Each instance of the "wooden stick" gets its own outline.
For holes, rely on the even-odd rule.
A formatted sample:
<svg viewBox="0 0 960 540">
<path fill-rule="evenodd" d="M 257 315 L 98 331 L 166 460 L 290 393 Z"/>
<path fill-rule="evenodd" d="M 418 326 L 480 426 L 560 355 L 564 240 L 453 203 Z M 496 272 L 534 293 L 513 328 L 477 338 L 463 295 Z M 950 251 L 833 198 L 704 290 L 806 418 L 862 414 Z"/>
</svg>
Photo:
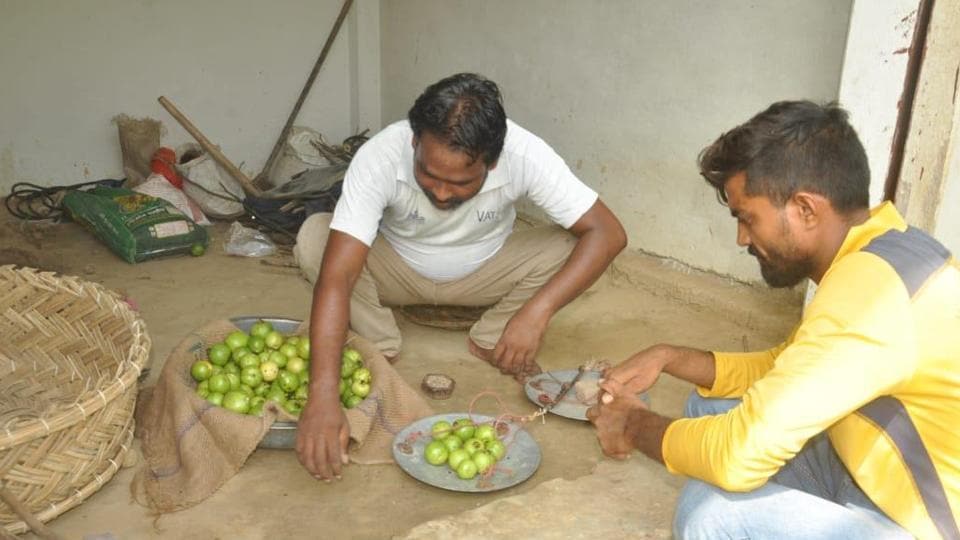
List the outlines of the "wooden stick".
<svg viewBox="0 0 960 540">
<path fill-rule="evenodd" d="M 205 151 L 209 153 L 214 160 L 223 167 L 233 178 L 239 182 L 247 194 L 259 197 L 263 194 L 244 173 L 237 167 L 212 143 L 164 96 L 160 96 L 157 101 L 179 122 L 184 129 L 190 133 Z"/>
<path fill-rule="evenodd" d="M 345 0 L 338 16 L 329 34 L 320 54 L 311 71 L 295 105 L 288 118 L 262 170 L 257 179 L 263 178 L 269 181 L 269 176 L 300 109 L 314 83 L 317 76 L 352 4 L 353 0 Z"/>
<path fill-rule="evenodd" d="M 63 540 L 63 538 L 51 530 L 38 520 L 19 499 L 0 485 L 0 499 L 8 505 L 28 526 L 32 531 L 40 537 L 46 540 Z"/>
</svg>

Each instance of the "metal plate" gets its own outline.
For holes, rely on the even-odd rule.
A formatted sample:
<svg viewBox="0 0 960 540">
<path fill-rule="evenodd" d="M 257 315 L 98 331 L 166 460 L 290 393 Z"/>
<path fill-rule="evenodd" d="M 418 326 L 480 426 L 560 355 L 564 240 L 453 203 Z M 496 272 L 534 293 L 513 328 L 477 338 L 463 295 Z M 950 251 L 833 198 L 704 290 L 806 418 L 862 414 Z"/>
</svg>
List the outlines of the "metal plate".
<svg viewBox="0 0 960 540">
<path fill-rule="evenodd" d="M 258 444 L 258 448 L 283 449 L 291 449 L 295 447 L 297 431 L 297 423 L 289 421 L 275 421 Z M 230 322 L 244 332 L 248 332 L 253 324 L 259 320 L 270 322 L 276 330 L 284 334 L 291 334 L 297 331 L 303 321 L 287 318 L 263 316 L 243 316 L 230 318 Z"/>
<path fill-rule="evenodd" d="M 280 317 L 260 316 L 241 316 L 230 318 L 229 321 L 243 331 L 248 332 L 254 323 L 259 320 L 263 320 L 272 324 L 274 329 L 284 334 L 291 334 L 297 331 L 302 323 L 301 320 Z"/>
<path fill-rule="evenodd" d="M 513 423 L 502 424 L 509 430 L 499 436 L 507 448 L 507 452 L 495 465 L 492 474 L 486 477 L 478 476 L 470 480 L 462 480 L 447 465 L 432 465 L 426 462 L 423 455 L 424 447 L 432 440 L 431 428 L 434 423 L 441 420 L 452 422 L 460 418 L 467 417 L 468 413 L 451 413 L 435 415 L 418 420 L 403 429 L 395 436 L 392 448 L 395 461 L 406 472 L 415 478 L 430 485 L 444 489 L 461 492 L 488 492 L 509 488 L 526 480 L 538 469 L 541 459 L 541 453 L 538 445 L 528 432 Z M 482 415 L 471 415 L 475 423 L 491 423 L 495 418 Z"/>
<path fill-rule="evenodd" d="M 540 398 L 543 394 L 552 401 L 560 392 L 562 383 L 570 383 L 579 371 L 575 369 L 554 371 L 542 373 L 530 378 L 524 386 L 525 392 L 529 400 L 542 408 L 548 404 L 541 402 Z M 589 407 L 577 399 L 575 389 L 571 389 L 560 402 L 553 407 L 550 412 L 557 415 L 577 420 L 587 421 L 586 412 Z M 598 380 L 602 373 L 598 371 L 586 371 L 580 379 L 582 381 Z M 649 399 L 645 392 L 638 396 L 649 405 Z"/>
</svg>

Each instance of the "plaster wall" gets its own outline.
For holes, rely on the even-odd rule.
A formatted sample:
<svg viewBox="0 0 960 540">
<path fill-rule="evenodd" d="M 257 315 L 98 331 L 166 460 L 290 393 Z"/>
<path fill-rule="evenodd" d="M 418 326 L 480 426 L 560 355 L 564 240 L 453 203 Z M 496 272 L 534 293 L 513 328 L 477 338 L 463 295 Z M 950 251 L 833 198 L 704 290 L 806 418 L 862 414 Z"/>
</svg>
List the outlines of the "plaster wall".
<svg viewBox="0 0 960 540">
<path fill-rule="evenodd" d="M 444 76 L 461 71 L 477 71 L 499 82 L 509 117 L 547 140 L 586 183 L 595 189 L 623 222 L 632 247 L 748 281 L 760 280 L 756 262 L 735 244 L 735 223 L 697 173 L 696 154 L 719 135 L 777 100 L 805 98 L 826 102 L 837 97 L 851 2 L 830 0 L 757 2 L 738 0 L 721 3 L 691 0 L 668 2 L 621 0 L 582 2 L 570 0 L 489 1 L 485 2 L 411 0 L 381 2 L 383 123 L 401 119 L 424 87 Z"/>
<path fill-rule="evenodd" d="M 193 140 L 157 102 L 157 96 L 166 95 L 224 154 L 251 176 L 260 172 L 289 114 L 339 12 L 341 1 L 283 0 L 269 3 L 247 0 L 209 2 L 137 0 L 92 0 L 81 2 L 11 0 L 3 3 L 0 19 L 0 63 L 0 119 L 0 193 L 5 194 L 14 182 L 26 181 L 46 185 L 61 185 L 102 178 L 123 177 L 117 129 L 110 119 L 119 114 L 160 119 L 167 130 L 161 142 L 172 146 Z M 380 127 L 379 53 L 379 0 L 356 0 L 295 123 L 321 131 L 330 141 L 338 142 L 359 129 Z"/>
</svg>

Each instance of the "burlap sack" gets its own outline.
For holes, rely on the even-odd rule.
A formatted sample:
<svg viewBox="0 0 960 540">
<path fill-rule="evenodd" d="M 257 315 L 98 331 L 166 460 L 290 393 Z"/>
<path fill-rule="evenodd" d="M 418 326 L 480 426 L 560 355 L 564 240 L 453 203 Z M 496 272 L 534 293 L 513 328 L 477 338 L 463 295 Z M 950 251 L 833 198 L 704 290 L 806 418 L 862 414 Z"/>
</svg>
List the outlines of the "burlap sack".
<svg viewBox="0 0 960 540">
<path fill-rule="evenodd" d="M 141 438 L 144 461 L 131 487 L 135 500 L 161 514 L 190 507 L 206 499 L 238 471 L 275 420 L 294 420 L 286 412 L 268 404 L 262 418 L 237 414 L 209 403 L 195 394 L 195 383 L 189 375 L 189 367 L 196 359 L 204 357 L 206 349 L 237 328 L 228 321 L 214 321 L 191 333 L 171 353 L 155 386 L 141 393 L 136 412 L 137 436 Z M 434 414 L 423 398 L 408 385 L 370 342 L 352 333 L 347 342 L 359 351 L 373 376 L 372 392 L 360 405 L 345 412 L 350 426 L 351 445 L 348 452 L 352 462 L 362 464 L 393 463 L 391 448 L 394 435 L 414 420 Z"/>
<path fill-rule="evenodd" d="M 113 122 L 117 124 L 122 157 L 123 170 L 127 180 L 126 187 L 131 188 L 142 183 L 151 173 L 151 158 L 160 145 L 161 129 L 161 123 L 157 120 L 150 118 L 134 118 L 122 114 L 114 117 Z"/>
</svg>

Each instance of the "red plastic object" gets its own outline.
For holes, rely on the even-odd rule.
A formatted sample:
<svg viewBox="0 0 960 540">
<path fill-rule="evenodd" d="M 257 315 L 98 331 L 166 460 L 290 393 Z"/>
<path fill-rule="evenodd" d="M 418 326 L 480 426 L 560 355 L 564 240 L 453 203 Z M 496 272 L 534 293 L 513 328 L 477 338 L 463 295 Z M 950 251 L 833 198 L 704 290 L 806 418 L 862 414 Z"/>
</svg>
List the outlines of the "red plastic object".
<svg viewBox="0 0 960 540">
<path fill-rule="evenodd" d="M 154 153 L 151 160 L 151 171 L 155 173 L 163 175 L 170 183 L 179 189 L 183 188 L 183 179 L 176 170 L 175 166 L 176 160 L 175 151 L 168 147 L 160 147 Z"/>
</svg>

